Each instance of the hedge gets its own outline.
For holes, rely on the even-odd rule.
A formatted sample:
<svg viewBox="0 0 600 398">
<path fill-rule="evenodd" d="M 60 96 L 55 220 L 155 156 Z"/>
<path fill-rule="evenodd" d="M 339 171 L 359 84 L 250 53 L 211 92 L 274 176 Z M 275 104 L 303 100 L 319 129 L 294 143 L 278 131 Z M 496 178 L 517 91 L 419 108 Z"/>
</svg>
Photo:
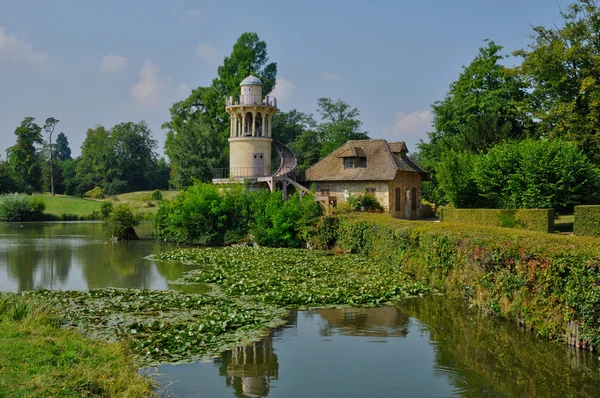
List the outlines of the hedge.
<svg viewBox="0 0 600 398">
<path fill-rule="evenodd" d="M 448 296 L 462 298 L 485 312 L 513 320 L 546 338 L 569 341 L 582 347 L 591 346 L 600 347 L 600 239 L 596 238 L 557 235 L 523 230 L 473 225 L 467 229 L 462 224 L 420 222 L 396 220 L 387 215 L 360 214 L 339 217 L 336 222 L 323 219 L 313 237 L 313 247 L 323 247 L 332 242 L 339 250 L 365 254 L 388 262 L 390 266 L 413 277 L 416 282 L 421 282 L 445 292 Z M 577 325 L 578 340 L 574 342 L 571 332 L 573 324 Z"/>
<path fill-rule="evenodd" d="M 555 214 L 553 209 L 466 209 L 442 208 L 440 214 L 440 222 L 447 222 L 467 223 L 473 225 L 482 225 L 523 229 L 542 232 L 554 232 L 554 219 Z"/>
<path fill-rule="evenodd" d="M 574 218 L 573 231 L 575 235 L 582 236 L 593 236 L 597 237 L 600 236 L 600 206 L 588 205 L 574 206 Z"/>
</svg>

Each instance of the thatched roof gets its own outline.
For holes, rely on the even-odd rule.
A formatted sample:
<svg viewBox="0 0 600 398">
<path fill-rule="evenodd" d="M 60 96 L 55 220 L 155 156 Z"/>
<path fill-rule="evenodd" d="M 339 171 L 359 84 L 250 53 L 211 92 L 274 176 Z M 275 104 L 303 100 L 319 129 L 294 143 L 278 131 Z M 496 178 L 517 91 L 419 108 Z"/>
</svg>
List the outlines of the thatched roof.
<svg viewBox="0 0 600 398">
<path fill-rule="evenodd" d="M 305 175 L 309 181 L 386 181 L 394 179 L 398 171 L 421 173 L 422 178 L 426 178 L 427 172 L 405 155 L 408 151 L 404 142 L 389 143 L 383 139 L 375 139 L 371 140 L 357 140 L 349 141 L 307 170 Z M 344 169 L 344 160 L 348 157 L 367 157 L 367 167 L 357 167 L 349 169 Z"/>
</svg>

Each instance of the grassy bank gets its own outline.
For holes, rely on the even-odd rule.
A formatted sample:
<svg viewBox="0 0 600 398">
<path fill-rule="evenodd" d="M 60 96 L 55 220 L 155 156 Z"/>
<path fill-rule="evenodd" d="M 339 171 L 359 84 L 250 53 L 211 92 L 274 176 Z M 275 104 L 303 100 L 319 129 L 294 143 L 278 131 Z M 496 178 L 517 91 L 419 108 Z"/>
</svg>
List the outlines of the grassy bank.
<svg viewBox="0 0 600 398">
<path fill-rule="evenodd" d="M 104 397 L 144 397 L 153 396 L 153 384 L 150 379 L 137 374 L 137 367 L 130 352 L 121 345 L 96 341 L 84 337 L 72 331 L 58 328 L 62 321 L 49 305 L 35 298 L 9 294 L 0 294 L 0 397 L 81 397 L 85 396 Z"/>
<path fill-rule="evenodd" d="M 103 201 L 109 201 L 115 204 L 123 203 L 129 205 L 135 213 L 151 216 L 157 213 L 159 206 L 159 201 L 153 200 L 151 191 L 140 191 L 116 195 L 118 196 L 102 199 L 95 199 L 85 198 L 63 195 L 57 195 L 53 196 L 48 193 L 40 195 L 43 199 L 46 206 L 44 213 L 56 218 L 61 218 L 72 219 L 76 217 L 81 218 L 94 218 L 90 216 L 95 213 L 98 219 Z M 179 191 L 161 191 L 162 197 L 169 200 L 177 195 Z M 69 217 L 62 217 L 65 215 L 69 215 Z"/>
<path fill-rule="evenodd" d="M 600 346 L 600 239 L 559 235 L 505 228 L 474 226 L 467 227 L 463 224 L 398 221 L 386 215 L 357 214 L 349 216 L 323 220 L 313 238 L 313 245 L 330 246 L 336 245 L 345 250 L 368 255 L 398 268 L 416 281 L 445 291 L 450 295 L 463 298 L 486 312 L 511 319 L 534 330 L 546 338 L 563 340 L 568 338 L 567 323 L 577 323 L 581 339 L 575 343 L 582 347 L 589 343 L 596 347 Z"/>
</svg>

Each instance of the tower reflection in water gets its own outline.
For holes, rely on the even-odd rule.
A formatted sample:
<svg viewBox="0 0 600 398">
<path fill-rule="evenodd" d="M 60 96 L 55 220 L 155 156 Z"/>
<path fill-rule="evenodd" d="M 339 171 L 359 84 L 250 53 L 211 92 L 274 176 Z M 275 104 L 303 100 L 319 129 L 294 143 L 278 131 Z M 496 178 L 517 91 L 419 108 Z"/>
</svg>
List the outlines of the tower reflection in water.
<svg viewBox="0 0 600 398">
<path fill-rule="evenodd" d="M 265 397 L 269 394 L 272 381 L 278 379 L 279 362 L 273 347 L 273 336 L 278 340 L 289 334 L 296 334 L 297 322 L 297 311 L 291 311 L 285 320 L 286 324 L 272 331 L 261 340 L 250 345 L 241 347 L 235 347 L 230 351 L 224 353 L 221 358 L 215 360 L 215 364 L 219 369 L 219 374 L 224 377 L 227 386 L 233 388 L 237 397 Z"/>
</svg>

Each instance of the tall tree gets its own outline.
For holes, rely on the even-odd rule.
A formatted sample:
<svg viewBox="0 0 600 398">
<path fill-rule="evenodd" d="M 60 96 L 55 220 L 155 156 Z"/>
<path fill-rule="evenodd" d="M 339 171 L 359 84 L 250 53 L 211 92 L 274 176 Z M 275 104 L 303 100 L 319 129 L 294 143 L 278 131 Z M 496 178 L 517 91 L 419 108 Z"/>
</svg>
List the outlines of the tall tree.
<svg viewBox="0 0 600 398">
<path fill-rule="evenodd" d="M 54 169 L 53 160 L 54 158 L 53 153 L 52 136 L 55 129 L 56 124 L 58 124 L 59 120 L 52 117 L 47 118 L 43 128 L 46 133 L 49 137 L 49 158 L 50 176 L 50 180 L 51 196 L 55 196 L 54 178 L 54 174 L 53 169 Z"/>
<path fill-rule="evenodd" d="M 517 69 L 528 81 L 533 88 L 532 96 L 534 117 L 540 121 L 541 130 L 552 137 L 561 137 L 576 142 L 596 164 L 600 165 L 600 63 L 599 59 L 600 49 L 600 9 L 595 0 L 578 0 L 561 13 L 563 20 L 563 26 L 555 26 L 548 28 L 541 26 L 535 27 L 532 37 L 533 41 L 528 48 L 517 51 L 514 54 L 523 58 L 523 64 Z"/>
<path fill-rule="evenodd" d="M 167 137 L 165 143 L 165 154 L 170 158 L 170 166 L 173 171 L 172 180 L 172 184 L 178 189 L 183 189 L 192 184 L 194 180 L 203 181 L 208 181 L 212 178 L 211 169 L 218 166 L 218 158 L 213 155 L 220 150 L 221 142 L 220 136 L 211 125 L 195 118 L 187 122 L 177 121 L 174 126 L 177 132 L 171 131 L 167 133 Z"/>
<path fill-rule="evenodd" d="M 78 186 L 75 190 L 75 194 L 82 195 L 89 190 L 97 186 L 104 187 L 108 184 L 119 180 L 119 171 L 117 167 L 117 160 L 114 146 L 112 145 L 110 132 L 100 125 L 93 129 L 88 129 L 86 136 L 81 148 L 81 155 L 76 170 Z"/>
<path fill-rule="evenodd" d="M 305 131 L 312 128 L 313 130 L 316 126 L 316 123 L 312 115 L 301 112 L 295 109 L 293 109 L 287 112 L 279 111 L 273 116 L 272 129 L 273 139 L 281 142 L 285 145 L 294 141 Z"/>
<path fill-rule="evenodd" d="M 56 155 L 61 161 L 65 161 L 71 159 L 71 151 L 68 140 L 65 134 L 61 132 L 57 135 L 56 142 Z"/>
<path fill-rule="evenodd" d="M 358 140 L 369 139 L 367 131 L 361 131 L 362 122 L 356 118 L 361 114 L 357 108 L 352 108 L 349 104 L 342 100 L 333 101 L 332 98 L 318 98 L 318 112 L 320 113 L 322 120 L 317 127 L 317 131 L 322 145 L 321 150 L 321 157 L 324 157 L 349 140 Z"/>
<path fill-rule="evenodd" d="M 116 167 L 119 173 L 119 179 L 127 183 L 127 190 L 146 190 L 151 188 L 151 176 L 157 161 L 157 156 L 155 152 L 157 145 L 156 140 L 152 139 L 151 131 L 145 121 L 137 123 L 130 122 L 118 124 L 111 129 L 111 139 L 116 157 Z"/>
<path fill-rule="evenodd" d="M 7 149 L 9 167 L 11 178 L 15 184 L 15 187 L 18 191 L 30 193 L 41 190 L 41 174 L 40 153 L 36 145 L 41 145 L 43 142 L 41 131 L 41 127 L 35 123 L 33 117 L 26 117 L 18 128 L 14 132 L 17 137 L 17 144 Z"/>
<path fill-rule="evenodd" d="M 529 96 L 526 83 L 515 71 L 505 67 L 500 62 L 505 58 L 501 53 L 502 47 L 488 40 L 487 45 L 480 48 L 478 54 L 468 66 L 464 67 L 457 80 L 452 83 L 444 100 L 433 103 L 433 131 L 428 134 L 429 141 L 419 143 L 419 150 L 423 166 L 430 171 L 431 182 L 425 182 L 423 195 L 426 199 L 436 203 L 446 203 L 448 199 L 443 191 L 439 190 L 436 173 L 436 168 L 446 151 L 477 153 L 486 151 L 495 145 L 502 142 L 537 135 L 536 127 L 529 110 Z"/>
<path fill-rule="evenodd" d="M 11 177 L 8 162 L 0 160 L 0 194 L 12 193 L 15 189 L 14 184 Z"/>
<path fill-rule="evenodd" d="M 229 117 L 225 110 L 226 97 L 238 96 L 240 91 L 239 85 L 244 78 L 251 74 L 257 76 L 263 84 L 263 95 L 270 93 L 275 85 L 277 68 L 276 64 L 268 61 L 266 42 L 260 40 L 256 33 L 243 33 L 234 45 L 231 55 L 225 58 L 223 64 L 217 71 L 217 76 L 209 87 L 200 87 L 193 89 L 190 95 L 184 100 L 173 104 L 170 110 L 171 119 L 161 127 L 166 130 L 169 143 L 165 142 L 165 152 L 170 158 L 172 171 L 179 187 L 193 176 L 198 179 L 203 180 L 211 177 L 206 170 L 207 165 L 214 167 L 226 165 L 228 156 L 227 139 L 229 132 Z M 205 137 L 209 141 L 203 144 L 203 148 L 211 148 L 210 152 L 201 149 L 202 155 L 194 152 L 192 148 L 186 151 L 189 160 L 173 153 L 172 148 L 178 147 L 178 142 L 194 142 Z M 202 131 L 193 131 L 190 126 L 195 126 Z M 169 153 L 178 158 L 175 162 Z"/>
</svg>

